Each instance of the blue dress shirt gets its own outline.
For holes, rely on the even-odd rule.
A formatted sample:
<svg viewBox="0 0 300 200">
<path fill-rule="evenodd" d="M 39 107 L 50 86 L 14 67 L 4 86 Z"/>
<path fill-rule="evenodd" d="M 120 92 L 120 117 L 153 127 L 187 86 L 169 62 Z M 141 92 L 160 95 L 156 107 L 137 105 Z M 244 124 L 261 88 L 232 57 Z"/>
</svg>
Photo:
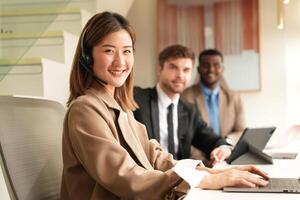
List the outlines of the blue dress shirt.
<svg viewBox="0 0 300 200">
<path fill-rule="evenodd" d="M 220 135 L 220 131 L 219 114 L 219 90 L 220 90 L 219 86 L 212 90 L 205 86 L 201 83 L 200 86 L 202 90 L 205 97 L 205 101 L 209 116 L 210 127 L 212 127 L 214 131 L 217 135 Z"/>
</svg>

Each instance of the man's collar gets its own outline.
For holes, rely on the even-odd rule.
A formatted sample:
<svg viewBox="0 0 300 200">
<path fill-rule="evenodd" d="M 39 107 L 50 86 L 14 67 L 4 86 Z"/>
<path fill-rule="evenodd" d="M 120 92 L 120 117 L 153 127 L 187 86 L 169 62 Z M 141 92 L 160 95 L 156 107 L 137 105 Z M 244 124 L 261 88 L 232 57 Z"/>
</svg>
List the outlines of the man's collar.
<svg viewBox="0 0 300 200">
<path fill-rule="evenodd" d="M 215 95 L 219 94 L 220 89 L 220 85 L 218 84 L 216 88 L 212 90 L 213 89 L 211 89 L 206 86 L 200 81 L 200 87 L 203 92 L 205 96 L 207 96 L 211 94 Z"/>
<path fill-rule="evenodd" d="M 163 106 L 164 107 L 168 107 L 172 102 L 176 108 L 177 107 L 179 100 L 180 95 L 178 94 L 176 94 L 175 98 L 173 100 L 166 95 L 166 94 L 161 88 L 159 84 L 156 85 L 156 89 L 158 96 L 158 100 Z"/>
</svg>

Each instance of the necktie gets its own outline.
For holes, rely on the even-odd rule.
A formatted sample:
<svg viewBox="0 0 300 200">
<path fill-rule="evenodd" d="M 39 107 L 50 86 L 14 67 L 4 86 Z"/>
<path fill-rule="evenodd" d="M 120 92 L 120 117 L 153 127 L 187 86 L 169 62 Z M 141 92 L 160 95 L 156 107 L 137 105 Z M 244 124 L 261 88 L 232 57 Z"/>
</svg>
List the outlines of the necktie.
<svg viewBox="0 0 300 200">
<path fill-rule="evenodd" d="M 168 107 L 167 121 L 168 125 L 168 149 L 169 153 L 173 154 L 173 155 L 175 159 L 175 153 L 174 140 L 174 136 L 173 119 L 173 109 L 174 105 L 172 102 Z"/>
<path fill-rule="evenodd" d="M 209 96 L 208 102 L 209 112 L 209 117 L 210 125 L 213 129 L 215 133 L 219 135 L 220 134 L 219 125 L 219 119 L 215 97 L 213 93 L 212 92 Z"/>
</svg>

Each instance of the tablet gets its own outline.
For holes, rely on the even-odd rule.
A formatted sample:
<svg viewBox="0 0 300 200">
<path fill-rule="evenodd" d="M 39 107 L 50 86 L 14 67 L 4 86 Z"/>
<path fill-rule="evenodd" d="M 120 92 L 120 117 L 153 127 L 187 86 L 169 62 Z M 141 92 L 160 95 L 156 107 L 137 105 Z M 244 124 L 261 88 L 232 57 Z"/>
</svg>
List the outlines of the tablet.
<svg viewBox="0 0 300 200">
<path fill-rule="evenodd" d="M 274 132 L 276 128 L 274 127 L 264 127 L 262 128 L 246 128 L 243 132 L 242 136 L 240 137 L 229 158 L 226 160 L 228 164 L 235 164 L 239 165 L 248 164 L 273 164 L 272 157 L 264 153 L 263 154 L 263 150 L 269 140 Z"/>
</svg>

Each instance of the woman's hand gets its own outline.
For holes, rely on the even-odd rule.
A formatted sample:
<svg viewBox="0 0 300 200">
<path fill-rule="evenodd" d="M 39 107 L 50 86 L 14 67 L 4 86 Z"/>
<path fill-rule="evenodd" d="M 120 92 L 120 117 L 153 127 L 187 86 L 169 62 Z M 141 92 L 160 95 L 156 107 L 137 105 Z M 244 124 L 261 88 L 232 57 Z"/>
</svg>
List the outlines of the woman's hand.
<svg viewBox="0 0 300 200">
<path fill-rule="evenodd" d="M 206 175 L 202 180 L 198 186 L 199 188 L 206 189 L 221 189 L 226 186 L 248 187 L 265 186 L 268 184 L 268 180 L 267 182 L 268 177 L 266 173 L 253 166 L 237 166 L 239 167 L 235 167 L 222 170 L 217 170 L 213 169 L 209 170 L 210 174 Z"/>
</svg>

